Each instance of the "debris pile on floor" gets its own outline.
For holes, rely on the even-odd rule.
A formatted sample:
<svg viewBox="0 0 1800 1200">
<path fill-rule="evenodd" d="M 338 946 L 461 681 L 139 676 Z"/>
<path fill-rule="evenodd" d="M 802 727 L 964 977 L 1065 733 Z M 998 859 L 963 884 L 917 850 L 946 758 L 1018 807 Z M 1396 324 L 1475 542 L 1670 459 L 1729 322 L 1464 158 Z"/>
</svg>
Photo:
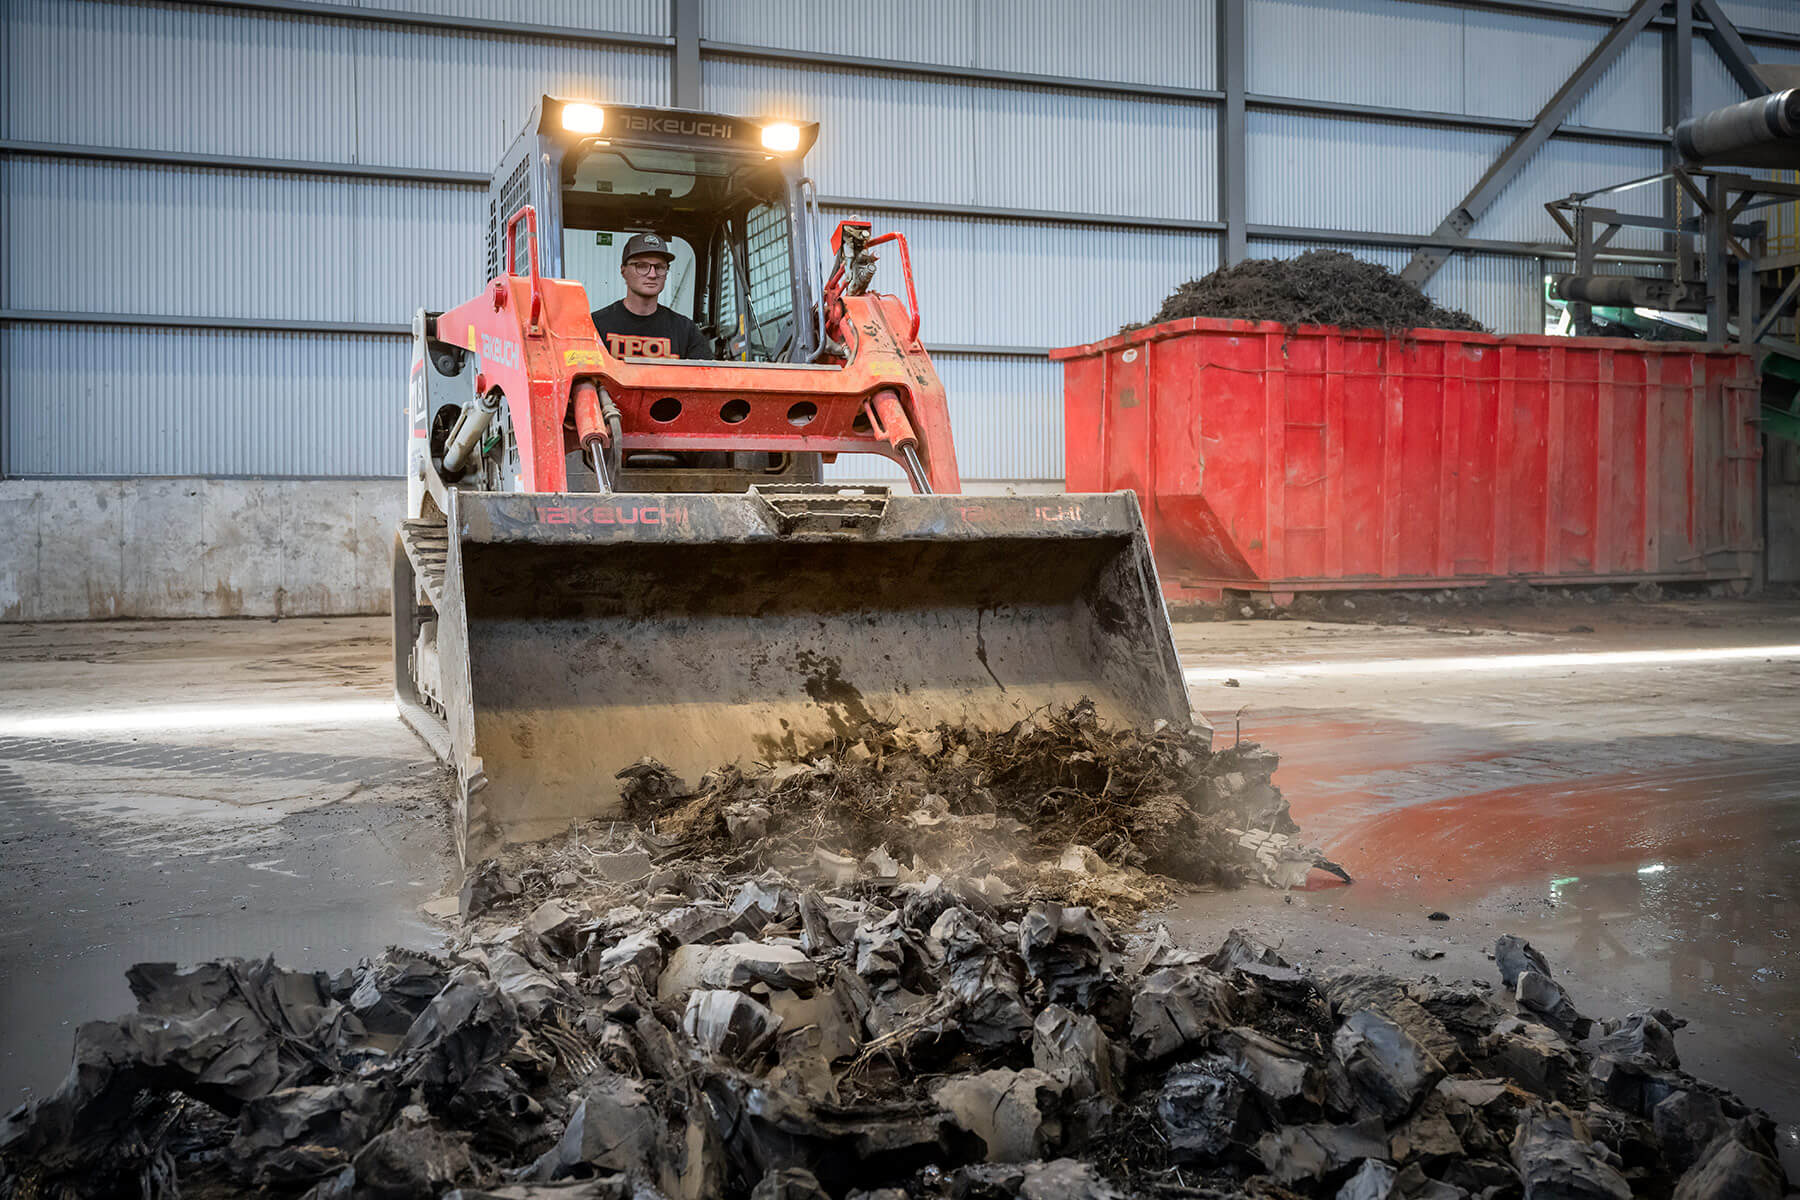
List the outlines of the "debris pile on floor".
<svg viewBox="0 0 1800 1200">
<path fill-rule="evenodd" d="M 1279 322 L 1288 326 L 1315 324 L 1393 332 L 1421 328 L 1486 332 L 1485 327 L 1465 313 L 1443 308 L 1386 268 L 1339 251 L 1312 250 L 1289 259 L 1252 259 L 1180 285 L 1164 302 L 1158 313 L 1143 325 L 1125 325 L 1120 332 L 1181 318 L 1206 317 Z"/>
<path fill-rule="evenodd" d="M 78 1029 L 74 1065 L 60 1090 L 0 1123 L 0 1196 L 72 1195 L 381 1197 L 858 1200 L 1100 1200 L 1124 1195 L 1419 1200 L 1658 1196 L 1778 1200 L 1784 1187 L 1766 1117 L 1678 1070 L 1672 1015 L 1655 1010 L 1596 1025 L 1530 945 L 1504 937 L 1495 949 L 1505 993 L 1362 972 L 1315 978 L 1238 930 L 1208 954 L 1177 946 L 1164 929 L 1122 937 L 1096 907 L 1067 901 L 1090 892 L 1130 916 L 1147 866 L 1210 881 L 1265 875 L 1268 825 L 1291 824 L 1268 775 L 1274 757 L 1251 745 L 1215 753 L 1187 732 L 1114 733 L 1080 708 L 994 735 L 867 728 L 807 762 L 716 772 L 692 789 L 649 761 L 627 772 L 640 841 L 605 841 L 594 828 L 470 872 L 457 931 L 443 956 L 396 949 L 335 975 L 240 959 L 132 968 L 136 1013 Z"/>
<path fill-rule="evenodd" d="M 394 950 L 334 977 L 245 960 L 133 968 L 137 1013 L 78 1030 L 75 1067 L 56 1095 L 12 1114 L 0 1129 L 0 1195 L 279 1195 L 324 1197 L 669 1198 L 973 1197 L 1090 1200 L 1133 1195 L 1408 1200 L 1537 1197 L 1781 1200 L 1785 1186 L 1767 1117 L 1679 1070 L 1672 1015 L 1658 1009 L 1595 1025 L 1578 1013 L 1539 954 L 1513 937 L 1496 947 L 1505 993 L 1359 972 L 1315 979 L 1236 930 L 1210 955 L 1178 948 L 1160 928 L 1132 951 L 1092 911 L 1040 901 L 1020 910 L 941 879 L 833 894 L 770 879 L 745 881 L 726 901 L 702 878 L 663 869 L 644 886 L 643 903 L 595 913 L 551 899 L 518 924 L 467 931 L 446 958 Z"/>
<path fill-rule="evenodd" d="M 522 882 L 522 902 L 565 892 L 574 885 L 598 889 L 642 876 L 650 861 L 672 860 L 724 874 L 770 868 L 835 887 L 861 880 L 890 884 L 921 881 L 933 873 L 970 880 L 984 895 L 1088 905 L 1114 918 L 1132 916 L 1170 893 L 1170 883 L 1222 886 L 1259 882 L 1278 887 L 1350 881 L 1342 870 L 1300 843 L 1285 800 L 1272 780 L 1279 757 L 1253 742 L 1212 750 L 1207 732 L 1159 726 L 1150 732 L 1108 728 L 1086 702 L 998 731 L 946 726 L 920 731 L 871 722 L 826 744 L 808 760 L 714 770 L 692 787 L 649 758 L 622 772 L 627 814 L 640 824 L 626 845 L 608 846 L 616 831 L 599 822 L 560 842 L 518 850 L 497 865 Z"/>
</svg>

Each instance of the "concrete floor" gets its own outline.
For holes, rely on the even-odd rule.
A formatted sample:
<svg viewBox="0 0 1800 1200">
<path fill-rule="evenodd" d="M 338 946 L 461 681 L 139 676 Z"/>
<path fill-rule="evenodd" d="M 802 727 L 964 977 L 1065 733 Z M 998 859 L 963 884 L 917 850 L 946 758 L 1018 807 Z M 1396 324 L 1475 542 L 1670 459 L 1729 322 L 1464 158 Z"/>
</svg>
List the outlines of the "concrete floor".
<svg viewBox="0 0 1800 1200">
<path fill-rule="evenodd" d="M 1260 890 L 1188 898 L 1165 917 L 1173 932 L 1207 941 L 1220 926 L 1241 925 L 1319 967 L 1367 963 L 1403 976 L 1498 981 L 1486 953 L 1499 933 L 1519 933 L 1541 948 L 1583 1011 L 1602 1017 L 1660 1004 L 1691 1021 L 1677 1038 L 1686 1068 L 1732 1087 L 1789 1125 L 1800 1121 L 1800 738 L 1800 610 L 1790 606 L 1711 603 L 1561 607 L 1489 616 L 1524 628 L 1496 629 L 1349 626 L 1299 621 L 1180 625 L 1177 636 L 1196 706 L 1213 718 L 1220 744 L 1241 735 L 1266 742 L 1283 756 L 1277 777 L 1305 834 L 1358 879 L 1355 887 L 1283 896 Z M 1722 662 L 1715 655 L 1738 647 L 1785 647 Z M 1620 662 L 1604 656 L 1668 652 L 1658 662 Z M 1443 959 L 1421 962 L 1412 951 L 1443 951 Z"/>
<path fill-rule="evenodd" d="M 0 880 L 0 1105 L 54 1087 L 66 1070 L 75 1025 L 130 1010 L 134 1004 L 121 972 L 134 961 L 273 954 L 288 965 L 338 969 L 390 943 L 434 945 L 439 934 L 417 914 L 417 904 L 441 891 L 451 863 L 439 772 L 416 737 L 392 716 L 386 621 L 346 620 L 143 622 L 0 627 Z"/>
<path fill-rule="evenodd" d="M 1157 919 L 1204 943 L 1241 924 L 1316 966 L 1368 963 L 1402 974 L 1494 979 L 1483 952 L 1498 932 L 1521 932 L 1544 950 L 1584 1011 L 1603 1016 L 1663 1004 L 1693 1022 L 1680 1036 L 1685 1066 L 1740 1091 L 1789 1124 L 1800 1116 L 1800 665 L 1800 606 L 1692 603 L 1506 609 L 1381 627 L 1295 620 L 1182 623 L 1177 634 L 1197 708 L 1214 720 L 1220 740 L 1258 737 L 1282 752 L 1281 783 L 1305 832 L 1359 879 L 1353 888 L 1285 896 L 1261 890 L 1191 897 Z M 122 972 L 132 961 L 271 953 L 291 964 L 335 969 L 392 942 L 432 946 L 438 937 L 416 909 L 449 879 L 440 779 L 420 744 L 389 715 L 385 620 L 345 619 L 0 626 L 0 835 L 0 1031 L 0 1101 L 51 1088 L 64 1072 L 73 1025 L 131 1007 Z M 1676 653 L 1649 664 L 1585 657 L 1624 651 Z M 1720 660 L 1720 649 L 1778 646 L 1787 650 Z M 1443 950 L 1443 959 L 1423 963 L 1412 949 Z"/>
</svg>

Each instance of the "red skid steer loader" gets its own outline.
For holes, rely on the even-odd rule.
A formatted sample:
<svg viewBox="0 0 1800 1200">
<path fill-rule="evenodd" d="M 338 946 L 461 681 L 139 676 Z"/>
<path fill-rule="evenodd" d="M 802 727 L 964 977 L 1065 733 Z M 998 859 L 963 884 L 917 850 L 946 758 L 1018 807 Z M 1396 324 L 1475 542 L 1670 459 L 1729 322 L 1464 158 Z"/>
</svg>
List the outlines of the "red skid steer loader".
<svg viewBox="0 0 1800 1200">
<path fill-rule="evenodd" d="M 1141 726 L 1192 719 L 1140 514 L 1132 494 L 970 498 L 961 489 L 944 389 L 923 346 L 906 240 L 851 220 L 836 226 L 825 271 L 816 197 L 800 166 L 818 127 L 683 111 L 595 105 L 544 98 L 490 185 L 487 287 L 452 311 L 416 314 L 408 407 L 408 505 L 394 551 L 395 674 L 401 713 L 458 773 L 456 840 L 463 862 L 620 810 L 619 769 L 650 755 L 692 782 L 717 764 L 796 755 L 867 720 L 1007 728 L 1035 710 L 1091 698 L 1104 720 Z M 662 301 L 696 322 L 719 357 L 707 362 L 613 354 L 589 314 L 623 293 L 618 256 L 627 238 L 654 231 L 674 256 Z M 828 485 L 820 469 L 847 454 L 879 455 L 895 464 L 907 487 Z M 869 291 L 878 246 L 897 250 L 908 300 Z"/>
</svg>

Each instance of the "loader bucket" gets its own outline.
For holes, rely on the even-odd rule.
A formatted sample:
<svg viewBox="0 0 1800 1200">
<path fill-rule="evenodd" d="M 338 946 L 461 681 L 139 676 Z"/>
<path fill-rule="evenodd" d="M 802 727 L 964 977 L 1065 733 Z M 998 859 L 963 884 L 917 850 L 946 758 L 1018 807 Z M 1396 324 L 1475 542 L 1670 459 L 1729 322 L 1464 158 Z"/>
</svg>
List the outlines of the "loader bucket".
<svg viewBox="0 0 1800 1200">
<path fill-rule="evenodd" d="M 617 771 L 649 755 L 692 784 L 715 766 L 795 757 L 871 718 L 929 728 L 943 721 L 1004 730 L 1036 709 L 1092 699 L 1102 720 L 1136 726 L 1191 721 L 1185 690 L 1137 503 L 1130 493 L 1044 497 L 887 496 L 885 489 L 792 488 L 732 495 L 556 495 L 456 493 L 449 518 L 450 554 L 438 619 L 452 757 L 461 781 L 456 838 L 466 863 L 502 844 L 544 838 L 589 818 L 623 815 Z"/>
</svg>

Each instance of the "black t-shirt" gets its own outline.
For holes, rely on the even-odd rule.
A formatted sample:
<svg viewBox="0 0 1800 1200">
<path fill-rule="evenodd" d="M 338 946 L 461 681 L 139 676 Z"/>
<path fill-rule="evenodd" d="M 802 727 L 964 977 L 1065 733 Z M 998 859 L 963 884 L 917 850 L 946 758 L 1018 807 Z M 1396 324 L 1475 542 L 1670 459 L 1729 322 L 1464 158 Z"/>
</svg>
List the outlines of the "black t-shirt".
<svg viewBox="0 0 1800 1200">
<path fill-rule="evenodd" d="M 713 346 L 693 321 L 660 304 L 652 315 L 642 316 L 632 313 L 621 299 L 591 314 L 595 327 L 608 351 L 615 357 L 654 357 L 710 360 L 714 358 Z"/>
</svg>

